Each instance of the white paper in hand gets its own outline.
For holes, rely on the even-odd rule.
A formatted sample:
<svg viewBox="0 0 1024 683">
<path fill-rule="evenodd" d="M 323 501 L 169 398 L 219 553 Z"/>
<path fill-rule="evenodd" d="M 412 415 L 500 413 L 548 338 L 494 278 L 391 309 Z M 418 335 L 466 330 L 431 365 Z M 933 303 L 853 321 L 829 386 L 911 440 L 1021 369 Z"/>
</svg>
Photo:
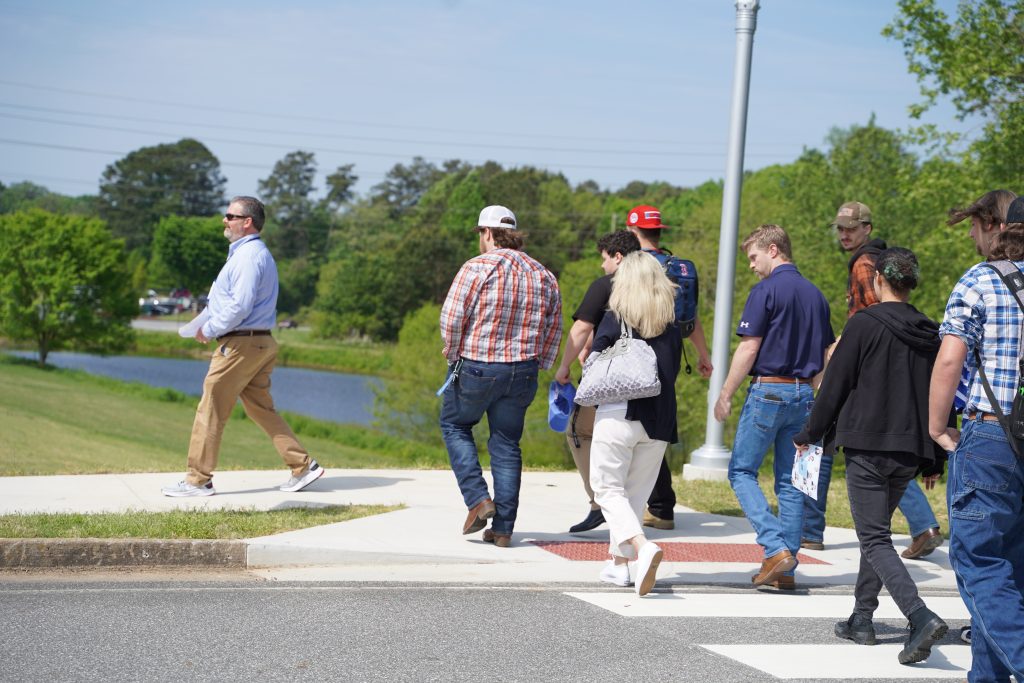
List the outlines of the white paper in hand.
<svg viewBox="0 0 1024 683">
<path fill-rule="evenodd" d="M 201 326 L 210 319 L 209 309 L 207 308 L 201 312 L 191 321 L 185 325 L 178 329 L 178 334 L 184 338 L 193 338 L 199 330 Z"/>
<path fill-rule="evenodd" d="M 811 445 L 801 453 L 798 451 L 795 456 L 791 477 L 792 485 L 813 499 L 817 501 L 821 459 L 823 451 L 822 447 L 817 445 Z"/>
</svg>

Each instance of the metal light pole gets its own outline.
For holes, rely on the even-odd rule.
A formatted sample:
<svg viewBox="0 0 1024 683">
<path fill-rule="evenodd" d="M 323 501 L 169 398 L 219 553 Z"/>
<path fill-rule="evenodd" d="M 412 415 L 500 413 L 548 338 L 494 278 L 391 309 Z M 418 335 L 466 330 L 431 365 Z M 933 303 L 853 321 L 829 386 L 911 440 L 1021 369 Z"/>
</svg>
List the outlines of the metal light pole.
<svg viewBox="0 0 1024 683">
<path fill-rule="evenodd" d="M 725 447 L 723 439 L 724 425 L 714 420 L 713 409 L 728 372 L 730 339 L 732 334 L 732 312 L 739 213 L 743 174 L 743 166 L 752 50 L 759 0 L 736 0 L 736 45 L 727 166 L 723 197 L 714 321 L 712 359 L 714 369 L 709 385 L 705 444 L 691 454 L 691 462 L 683 467 L 683 479 L 697 479 L 726 480 L 731 450 Z"/>
</svg>

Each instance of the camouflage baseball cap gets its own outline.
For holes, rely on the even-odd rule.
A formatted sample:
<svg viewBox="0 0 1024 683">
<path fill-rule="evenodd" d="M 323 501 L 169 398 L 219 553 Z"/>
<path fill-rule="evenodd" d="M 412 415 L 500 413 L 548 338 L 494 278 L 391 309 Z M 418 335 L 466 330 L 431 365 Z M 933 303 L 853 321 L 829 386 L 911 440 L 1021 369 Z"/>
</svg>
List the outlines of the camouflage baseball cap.
<svg viewBox="0 0 1024 683">
<path fill-rule="evenodd" d="M 832 228 L 840 227 L 845 228 L 850 228 L 865 224 L 871 223 L 871 212 L 868 206 L 860 202 L 845 202 L 839 209 L 835 219 L 831 225 Z"/>
</svg>

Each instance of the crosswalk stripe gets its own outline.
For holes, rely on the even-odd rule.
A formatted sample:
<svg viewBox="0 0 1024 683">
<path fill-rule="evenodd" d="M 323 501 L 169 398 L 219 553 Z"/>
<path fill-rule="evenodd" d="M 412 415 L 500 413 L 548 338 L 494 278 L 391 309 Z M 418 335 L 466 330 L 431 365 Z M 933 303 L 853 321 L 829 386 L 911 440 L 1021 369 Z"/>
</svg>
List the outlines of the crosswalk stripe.
<svg viewBox="0 0 1024 683">
<path fill-rule="evenodd" d="M 706 649 L 781 679 L 841 680 L 846 679 L 964 679 L 971 665 L 971 648 L 966 645 L 951 644 L 933 647 L 929 658 L 924 662 L 911 665 L 900 665 L 897 658 L 902 644 L 881 644 L 873 646 L 860 646 L 849 643 L 837 644 L 699 645 Z"/>
<path fill-rule="evenodd" d="M 632 617 L 736 617 L 759 618 L 846 618 L 852 613 L 854 598 L 848 595 L 797 594 L 768 591 L 733 594 L 677 593 L 654 593 L 640 599 L 631 591 L 623 590 L 619 592 L 569 592 L 568 595 L 623 616 Z M 926 597 L 925 601 L 928 607 L 945 619 L 970 619 L 967 610 L 960 597 Z M 900 619 L 904 618 L 890 597 L 882 594 L 879 598 L 879 607 L 875 614 L 875 619 Z"/>
<path fill-rule="evenodd" d="M 822 634 L 822 640 L 835 639 L 833 643 L 787 644 L 693 644 L 780 679 L 840 680 L 853 679 L 964 679 L 971 664 L 971 649 L 967 645 L 949 644 L 933 647 L 931 656 L 925 662 L 907 666 L 899 664 L 897 656 L 902 648 L 902 643 L 886 643 L 868 647 L 836 640 L 830 629 Z M 566 592 L 567 595 L 625 617 L 814 618 L 842 620 L 851 613 L 854 601 L 851 595 L 798 594 L 770 591 L 735 593 L 654 593 L 642 598 L 627 590 L 611 592 Z M 970 618 L 961 598 L 929 596 L 924 599 L 929 608 L 947 620 Z M 880 595 L 875 619 L 905 619 L 888 595 Z"/>
</svg>

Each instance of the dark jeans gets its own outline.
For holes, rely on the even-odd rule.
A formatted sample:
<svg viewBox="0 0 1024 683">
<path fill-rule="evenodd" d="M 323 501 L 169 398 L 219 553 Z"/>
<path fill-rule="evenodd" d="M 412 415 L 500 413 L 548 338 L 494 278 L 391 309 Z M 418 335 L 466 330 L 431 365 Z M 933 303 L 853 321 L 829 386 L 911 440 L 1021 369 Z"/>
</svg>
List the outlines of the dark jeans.
<svg viewBox="0 0 1024 683">
<path fill-rule="evenodd" d="M 487 414 L 490 435 L 487 443 L 494 488 L 493 501 L 497 510 L 491 525 L 495 533 L 511 535 L 517 515 L 522 469 L 520 444 L 526 410 L 537 393 L 538 362 L 534 360 L 511 363 L 487 363 L 465 360 L 458 379 L 445 389 L 440 417 L 440 425 L 451 463 L 467 508 L 471 508 L 489 497 L 487 482 L 483 477 L 472 429 Z"/>
<path fill-rule="evenodd" d="M 908 484 L 915 476 L 920 461 L 915 454 L 898 452 L 871 452 L 846 448 L 847 484 L 851 512 L 860 544 L 861 554 L 860 565 L 855 591 L 855 612 L 870 619 L 878 606 L 878 594 L 884 585 L 903 614 L 909 618 L 910 614 L 924 606 L 915 585 L 892 543 L 891 532 L 891 517 L 898 505 Z"/>
<path fill-rule="evenodd" d="M 648 508 L 652 515 L 664 520 L 674 520 L 674 509 L 676 502 L 676 496 L 672 486 L 671 473 L 666 456 L 662 460 L 657 479 L 648 501 Z"/>
</svg>

